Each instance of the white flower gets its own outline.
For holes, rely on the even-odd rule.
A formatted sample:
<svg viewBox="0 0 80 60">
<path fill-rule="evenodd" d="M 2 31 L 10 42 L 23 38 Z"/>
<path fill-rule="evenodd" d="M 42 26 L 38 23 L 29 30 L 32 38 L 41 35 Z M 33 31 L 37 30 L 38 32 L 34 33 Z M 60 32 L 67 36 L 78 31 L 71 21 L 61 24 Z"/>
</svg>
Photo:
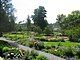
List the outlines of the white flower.
<svg viewBox="0 0 80 60">
<path fill-rule="evenodd" d="M 54 50 L 57 51 L 57 49 Z"/>
<path fill-rule="evenodd" d="M 4 59 L 0 57 L 0 60 L 4 60 Z"/>
</svg>

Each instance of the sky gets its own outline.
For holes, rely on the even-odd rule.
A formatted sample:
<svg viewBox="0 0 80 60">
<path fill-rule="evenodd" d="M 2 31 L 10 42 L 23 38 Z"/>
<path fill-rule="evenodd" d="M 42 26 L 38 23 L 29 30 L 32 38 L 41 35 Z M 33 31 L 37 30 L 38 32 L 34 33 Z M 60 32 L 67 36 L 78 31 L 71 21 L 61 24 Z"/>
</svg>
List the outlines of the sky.
<svg viewBox="0 0 80 60">
<path fill-rule="evenodd" d="M 47 17 L 48 18 L 46 18 L 49 23 L 55 23 L 56 21 L 57 15 L 60 14 L 66 14 L 66 15 L 70 13 L 72 12 L 70 11 L 79 10 L 80 10 L 80 0 L 12 0 L 12 2 L 14 6 L 14 7 L 16 10 L 15 15 L 17 18 L 16 22 L 23 21 L 23 20 L 26 21 L 28 15 L 31 15 L 29 16 L 33 15 L 34 9 L 38 8 L 40 6 L 44 6 L 47 11 L 47 15 L 46 13 Z"/>
</svg>

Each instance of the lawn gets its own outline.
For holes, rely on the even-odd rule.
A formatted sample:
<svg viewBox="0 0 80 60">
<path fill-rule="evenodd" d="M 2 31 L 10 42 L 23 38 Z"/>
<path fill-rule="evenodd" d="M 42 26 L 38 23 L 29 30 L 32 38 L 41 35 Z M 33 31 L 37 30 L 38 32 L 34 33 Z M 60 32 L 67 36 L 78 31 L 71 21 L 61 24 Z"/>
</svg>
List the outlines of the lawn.
<svg viewBox="0 0 80 60">
<path fill-rule="evenodd" d="M 65 42 L 44 42 L 44 46 L 58 46 L 58 45 L 67 47 L 80 45 L 80 43 L 67 41 Z"/>
</svg>

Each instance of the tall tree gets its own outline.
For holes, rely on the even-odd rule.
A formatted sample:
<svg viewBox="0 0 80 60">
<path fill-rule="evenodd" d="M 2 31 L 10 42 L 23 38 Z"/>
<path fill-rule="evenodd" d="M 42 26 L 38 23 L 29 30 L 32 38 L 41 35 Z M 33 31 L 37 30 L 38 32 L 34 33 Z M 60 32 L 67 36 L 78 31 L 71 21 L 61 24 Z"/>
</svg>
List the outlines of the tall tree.
<svg viewBox="0 0 80 60">
<path fill-rule="evenodd" d="M 61 29 L 65 28 L 64 22 L 66 18 L 66 15 L 60 14 L 62 15 L 58 14 L 60 15 L 57 15 L 57 20 L 56 18 L 57 22 L 61 28 Z"/>
<path fill-rule="evenodd" d="M 34 23 L 34 25 L 38 26 L 43 30 L 44 30 L 48 23 L 46 19 L 45 21 L 46 16 L 46 12 L 47 12 L 43 6 L 38 6 L 40 7 L 34 10 L 34 15 L 32 15 L 32 19 Z"/>
<path fill-rule="evenodd" d="M 13 17 L 14 19 L 14 15 L 13 12 L 14 10 L 12 5 L 11 0 L 0 0 L 0 32 L 6 32 L 12 30 L 10 29 L 14 30 L 12 28 L 15 28 L 13 27 L 11 28 L 12 24 L 13 23 L 11 22 L 15 23 L 13 18 L 13 21 L 12 20 Z"/>
<path fill-rule="evenodd" d="M 28 15 L 27 22 L 27 30 L 30 31 L 31 29 L 31 21 L 29 16 Z"/>
</svg>

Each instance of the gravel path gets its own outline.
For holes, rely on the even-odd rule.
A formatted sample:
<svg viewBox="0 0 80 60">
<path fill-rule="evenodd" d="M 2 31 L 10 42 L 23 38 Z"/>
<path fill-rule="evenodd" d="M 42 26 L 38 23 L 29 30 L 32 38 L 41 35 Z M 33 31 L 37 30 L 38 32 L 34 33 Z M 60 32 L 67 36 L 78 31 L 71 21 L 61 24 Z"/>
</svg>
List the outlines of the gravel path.
<svg viewBox="0 0 80 60">
<path fill-rule="evenodd" d="M 17 48 L 22 49 L 26 51 L 29 50 L 29 51 L 33 50 L 40 54 L 41 54 L 46 57 L 50 60 L 66 60 L 62 58 L 61 58 L 49 53 L 44 52 L 30 48 L 26 46 L 20 45 L 18 44 L 14 41 L 7 40 L 6 38 L 0 37 L 0 41 L 1 40 L 5 41 L 14 46 L 19 47 Z"/>
</svg>

